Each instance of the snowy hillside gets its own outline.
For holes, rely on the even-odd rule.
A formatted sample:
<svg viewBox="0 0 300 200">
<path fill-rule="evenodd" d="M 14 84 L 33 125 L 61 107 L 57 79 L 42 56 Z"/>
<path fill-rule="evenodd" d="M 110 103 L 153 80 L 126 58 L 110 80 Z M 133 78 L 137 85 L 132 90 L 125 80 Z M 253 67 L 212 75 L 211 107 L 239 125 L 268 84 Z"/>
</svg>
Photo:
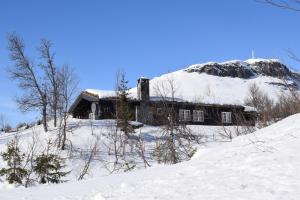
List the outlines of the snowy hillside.
<svg viewBox="0 0 300 200">
<path fill-rule="evenodd" d="M 166 89 L 168 86 L 166 80 L 171 79 L 176 87 L 176 91 L 175 96 L 185 101 L 193 101 L 205 103 L 230 104 L 244 105 L 244 101 L 248 94 L 248 89 L 251 84 L 256 84 L 272 98 L 276 100 L 279 95 L 287 92 L 286 83 L 295 88 L 299 88 L 300 84 L 300 74 L 292 71 L 278 60 L 274 59 L 251 59 L 244 61 L 234 60 L 221 63 L 212 62 L 192 65 L 185 69 L 163 75 L 150 80 L 150 96 L 154 97 L 158 95 L 157 88 L 164 84 Z M 100 97 L 114 96 L 115 92 L 88 89 L 88 92 L 94 93 Z M 132 99 L 137 97 L 137 89 L 132 87 L 131 92 Z M 287 82 L 283 81 L 280 77 L 284 77 Z"/>
<path fill-rule="evenodd" d="M 268 199 L 277 200 L 282 199 L 295 200 L 300 199 L 300 158 L 299 154 L 300 138 L 300 114 L 289 117 L 268 127 L 249 135 L 237 137 L 232 141 L 200 148 L 192 160 L 171 166 L 157 166 L 144 170 L 140 170 L 122 174 L 117 174 L 99 178 L 78 182 L 71 182 L 63 184 L 46 186 L 42 186 L 26 189 L 11 189 L 0 191 L 0 199 L 11 200 L 19 199 L 28 200 L 68 200 L 72 199 L 81 200 L 126 199 L 200 199 L 211 200 L 220 199 L 225 200 L 240 199 L 263 200 Z"/>
<path fill-rule="evenodd" d="M 286 67 L 277 60 L 252 59 L 243 62 L 241 61 L 230 61 L 222 63 L 209 63 L 190 66 L 186 69 L 163 75 L 155 78 L 150 81 L 151 88 L 150 91 L 151 95 L 155 96 L 155 87 L 163 82 L 163 80 L 169 79 L 173 79 L 178 89 L 177 96 L 188 101 L 197 101 L 207 103 L 230 104 L 244 105 L 244 101 L 248 94 L 249 85 L 255 83 L 271 97 L 276 99 L 279 94 L 286 92 L 286 88 L 284 86 L 284 81 L 277 76 L 281 73 L 289 79 L 288 83 L 292 85 L 297 85 L 299 88 L 299 78 L 290 72 Z M 131 91 L 134 92 L 135 88 Z"/>
<path fill-rule="evenodd" d="M 70 181 L 77 181 L 80 174 L 91 154 L 92 149 L 96 144 L 96 150 L 93 154 L 92 161 L 87 174 L 82 179 L 87 179 L 105 176 L 114 173 L 120 173 L 124 172 L 124 167 L 113 170 L 114 157 L 113 150 L 113 139 L 116 133 L 115 130 L 116 124 L 116 120 L 90 120 L 70 118 L 67 133 L 67 150 L 62 151 L 57 148 L 58 128 L 53 126 L 53 121 L 48 122 L 49 130 L 46 134 L 41 124 L 28 129 L 20 129 L 19 132 L 0 133 L 0 153 L 6 151 L 9 142 L 17 137 L 18 139 L 21 151 L 27 155 L 31 149 L 33 143 L 35 146 L 34 154 L 39 155 L 44 152 L 48 148 L 47 144 L 50 139 L 53 152 L 65 158 L 67 167 L 63 171 L 72 171 L 63 179 Z M 241 127 L 231 126 L 224 127 L 218 126 L 189 126 L 191 133 L 201 136 L 201 144 L 205 144 L 218 141 L 230 141 L 224 132 L 229 133 L 234 137 L 237 131 L 241 132 L 249 130 Z M 134 130 L 136 132 L 131 134 L 133 138 L 139 137 L 143 138 L 144 153 L 147 161 L 151 166 L 157 165 L 157 160 L 152 156 L 156 143 L 163 133 L 162 129 L 159 127 L 145 125 Z M 140 150 L 135 144 L 133 149 L 126 149 L 127 160 L 134 163 L 136 169 L 140 169 L 145 167 L 145 163 L 138 153 Z M 0 178 L 0 193 L 4 190 L 13 187 L 5 181 L 5 175 Z M 7 166 L 0 155 L 0 169 Z M 141 125 L 137 122 L 130 122 L 134 125 Z M 117 134 L 120 136 L 123 135 L 120 130 Z M 195 141 L 195 147 L 200 146 Z M 36 175 L 31 178 L 36 179 Z"/>
</svg>

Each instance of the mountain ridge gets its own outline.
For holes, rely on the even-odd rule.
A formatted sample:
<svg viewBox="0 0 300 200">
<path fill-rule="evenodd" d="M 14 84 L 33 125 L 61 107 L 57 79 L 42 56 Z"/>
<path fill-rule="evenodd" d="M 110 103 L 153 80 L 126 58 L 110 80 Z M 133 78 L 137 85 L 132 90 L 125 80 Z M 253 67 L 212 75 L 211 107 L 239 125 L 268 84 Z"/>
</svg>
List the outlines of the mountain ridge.
<svg viewBox="0 0 300 200">
<path fill-rule="evenodd" d="M 210 75 L 220 76 L 225 77 L 231 77 L 235 78 L 236 77 L 246 79 L 253 77 L 253 76 L 262 75 L 281 78 L 290 76 L 291 77 L 299 79 L 300 75 L 298 72 L 293 72 L 284 64 L 280 60 L 276 59 L 264 59 L 258 58 L 260 59 L 249 59 L 244 61 L 238 60 L 234 60 L 223 62 L 209 62 L 200 64 L 196 64 L 192 65 L 185 69 L 185 71 L 190 72 L 206 73 Z"/>
</svg>

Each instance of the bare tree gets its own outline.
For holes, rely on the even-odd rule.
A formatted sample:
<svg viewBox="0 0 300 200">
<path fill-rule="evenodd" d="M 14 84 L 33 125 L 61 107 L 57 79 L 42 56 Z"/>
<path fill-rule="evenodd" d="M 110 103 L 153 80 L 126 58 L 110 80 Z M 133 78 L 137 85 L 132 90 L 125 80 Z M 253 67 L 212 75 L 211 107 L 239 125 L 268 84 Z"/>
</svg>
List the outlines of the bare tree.
<svg viewBox="0 0 300 200">
<path fill-rule="evenodd" d="M 103 145 L 107 150 L 108 155 L 108 159 L 109 160 L 105 161 L 105 168 L 111 173 L 118 171 L 123 168 L 124 163 L 122 162 L 125 151 L 123 147 L 124 147 L 125 136 L 118 128 L 116 124 L 110 124 L 108 127 L 108 133 L 105 135 L 106 139 Z"/>
<path fill-rule="evenodd" d="M 39 152 L 38 151 L 40 150 L 38 144 L 41 142 L 37 134 L 34 129 L 33 129 L 31 137 L 31 141 L 28 144 L 27 149 L 25 152 L 26 157 L 25 158 L 25 163 L 24 168 L 27 172 L 25 179 L 24 185 L 25 187 L 29 187 L 33 185 L 35 182 L 36 181 L 33 176 L 34 172 L 33 170 L 35 159 Z"/>
<path fill-rule="evenodd" d="M 281 119 L 289 116 L 300 112 L 300 100 L 299 91 L 295 90 L 288 90 L 290 91 L 286 94 L 281 94 L 278 99 L 273 109 L 273 113 L 275 120 L 279 120 Z"/>
<path fill-rule="evenodd" d="M 286 91 L 280 94 L 276 102 L 269 98 L 267 94 L 260 89 L 256 84 L 250 85 L 249 90 L 249 94 L 245 101 L 245 104 L 253 107 L 257 109 L 259 115 L 258 120 L 260 126 L 265 126 L 272 122 L 277 121 L 284 118 L 289 116 L 300 112 L 300 94 L 298 89 L 290 86 L 284 78 L 283 80 Z"/>
<path fill-rule="evenodd" d="M 177 116 L 177 111 L 176 106 L 177 104 L 175 96 L 178 89 L 178 87 L 172 77 L 170 77 L 166 80 L 158 83 L 154 86 L 154 90 L 156 94 L 160 99 L 160 109 L 162 109 L 162 117 L 161 119 L 164 125 L 161 126 L 162 136 L 158 140 L 154 153 L 154 157 L 161 162 L 174 164 L 182 161 L 191 158 L 195 151 L 192 144 L 195 138 L 191 131 L 184 123 L 180 123 Z"/>
<path fill-rule="evenodd" d="M 118 71 L 116 75 L 116 82 L 115 89 L 116 93 L 115 110 L 116 123 L 110 124 L 107 136 L 107 141 L 103 144 L 106 148 L 108 153 L 108 161 L 105 161 L 105 168 L 111 173 L 121 170 L 127 171 L 131 170 L 136 166 L 135 161 L 135 156 L 136 152 L 133 152 L 134 148 L 134 144 L 136 143 L 136 139 L 133 135 L 134 131 L 133 127 L 129 121 L 133 119 L 133 115 L 129 107 L 129 88 L 127 87 L 127 83 L 124 72 Z"/>
<path fill-rule="evenodd" d="M 259 88 L 259 86 L 254 83 L 255 84 L 250 85 L 248 91 L 248 96 L 245 100 L 245 104 L 252 107 L 256 108 L 259 114 L 259 119 L 261 123 L 262 126 L 266 126 L 273 118 L 272 114 L 272 110 L 274 106 L 274 101 L 264 92 Z"/>
<path fill-rule="evenodd" d="M 146 150 L 144 138 L 140 133 L 139 137 L 137 137 L 136 142 L 136 150 L 139 156 L 142 160 L 144 164 L 144 168 L 150 167 L 150 165 L 146 157 Z"/>
<path fill-rule="evenodd" d="M 84 164 L 81 170 L 80 169 L 80 173 L 78 179 L 79 180 L 81 180 L 88 174 L 90 167 L 99 147 L 98 148 L 99 144 L 100 138 L 96 136 L 96 141 L 92 144 L 88 150 L 88 155 L 84 160 Z"/>
<path fill-rule="evenodd" d="M 31 110 L 39 109 L 42 114 L 42 120 L 45 132 L 48 130 L 47 125 L 47 107 L 48 103 L 47 98 L 47 88 L 45 82 L 42 82 L 38 74 L 34 65 L 25 54 L 25 46 L 23 41 L 20 37 L 13 33 L 8 36 L 8 49 L 10 53 L 10 58 L 15 64 L 14 66 L 8 69 L 11 78 L 18 81 L 20 89 L 24 90 L 24 96 L 17 98 L 17 102 L 20 110 L 24 112 Z"/>
<path fill-rule="evenodd" d="M 164 162 L 170 162 L 174 164 L 178 162 L 178 158 L 176 154 L 175 139 L 175 133 L 177 126 L 175 116 L 175 95 L 177 88 L 177 86 L 176 86 L 173 78 L 168 78 L 165 82 L 161 82 L 156 84 L 154 89 L 156 94 L 161 98 L 161 102 L 163 109 L 164 120 L 165 126 L 162 126 L 162 130 L 163 134 L 166 139 L 159 145 L 164 147 L 159 149 L 163 150 L 164 158 Z"/>
<path fill-rule="evenodd" d="M 59 148 L 60 146 L 62 150 L 64 150 L 66 146 L 67 134 L 68 116 L 69 118 L 68 112 L 71 102 L 72 102 L 77 91 L 79 81 L 73 69 L 67 65 L 64 65 L 59 72 L 59 81 L 60 89 L 59 96 L 60 114 L 61 120 L 60 125 L 59 144 Z"/>
<path fill-rule="evenodd" d="M 44 59 L 46 63 L 45 64 L 41 63 L 40 65 L 43 70 L 44 70 L 46 77 L 46 79 L 49 83 L 49 87 L 48 97 L 50 108 L 51 114 L 53 115 L 54 125 L 56 128 L 57 124 L 57 117 L 59 98 L 59 80 L 58 68 L 55 66 L 54 61 L 54 53 L 51 52 L 52 43 L 48 40 L 42 38 L 41 43 L 41 44 L 38 50 L 39 50 L 42 59 Z"/>
</svg>

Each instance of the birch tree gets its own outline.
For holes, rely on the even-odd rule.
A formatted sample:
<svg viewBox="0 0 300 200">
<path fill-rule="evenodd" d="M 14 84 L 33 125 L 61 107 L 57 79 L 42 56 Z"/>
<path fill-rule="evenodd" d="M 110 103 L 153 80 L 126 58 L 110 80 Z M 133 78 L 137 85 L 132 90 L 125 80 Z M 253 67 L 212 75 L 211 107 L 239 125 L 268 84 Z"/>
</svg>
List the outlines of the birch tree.
<svg viewBox="0 0 300 200">
<path fill-rule="evenodd" d="M 59 111 L 61 120 L 60 125 L 59 148 L 60 146 L 62 150 L 64 150 L 66 146 L 67 134 L 67 126 L 69 114 L 68 116 L 68 110 L 72 102 L 77 91 L 79 81 L 74 71 L 70 66 L 66 65 L 65 65 L 60 69 L 59 74 L 59 79 L 58 77 L 60 87 L 59 96 Z"/>
<path fill-rule="evenodd" d="M 35 110 L 39 110 L 42 115 L 42 121 L 45 132 L 48 130 L 47 123 L 47 107 L 48 103 L 46 82 L 42 80 L 42 79 L 38 74 L 37 69 L 33 62 L 26 56 L 25 51 L 25 45 L 22 39 L 17 35 L 13 33 L 8 36 L 8 49 L 10 54 L 10 58 L 13 63 L 14 61 L 14 66 L 10 67 L 8 71 L 12 79 L 17 81 L 20 89 L 23 90 L 23 95 L 16 99 L 19 109 L 24 112 Z"/>
<path fill-rule="evenodd" d="M 157 138 L 156 146 L 155 150 L 153 154 L 156 159 L 160 162 L 166 163 L 175 164 L 184 160 L 187 160 L 191 158 L 195 152 L 195 148 L 193 147 L 193 143 L 196 142 L 196 138 L 188 127 L 184 123 L 180 123 L 177 118 L 176 99 L 176 95 L 179 88 L 175 81 L 172 77 L 168 77 L 165 81 L 157 83 L 154 88 L 156 94 L 160 99 L 160 109 L 162 109 L 163 123 L 164 125 L 161 126 L 161 130 L 162 134 L 160 138 Z"/>
<path fill-rule="evenodd" d="M 50 109 L 50 113 L 52 114 L 54 122 L 54 125 L 56 128 L 57 124 L 57 117 L 59 98 L 59 82 L 58 67 L 55 66 L 54 60 L 54 56 L 55 54 L 51 52 L 52 43 L 48 40 L 42 38 L 41 43 L 41 44 L 38 50 L 39 50 L 41 57 L 45 62 L 40 64 L 41 68 L 44 70 L 47 82 L 49 92 L 48 93 L 48 97 Z"/>
</svg>

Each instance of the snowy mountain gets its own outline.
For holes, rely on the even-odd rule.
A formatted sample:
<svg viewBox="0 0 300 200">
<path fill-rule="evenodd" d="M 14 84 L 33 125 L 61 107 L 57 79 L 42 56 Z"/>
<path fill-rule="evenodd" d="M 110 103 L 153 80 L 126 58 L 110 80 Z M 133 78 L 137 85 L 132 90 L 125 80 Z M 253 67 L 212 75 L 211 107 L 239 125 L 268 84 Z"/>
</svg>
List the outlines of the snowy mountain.
<svg viewBox="0 0 300 200">
<path fill-rule="evenodd" d="M 31 188 L 3 189 L 0 193 L 0 199 L 11 200 L 21 199 L 28 200 L 52 200 L 57 199 L 61 200 L 74 199 L 83 200 L 124 199 L 201 199 L 212 200 L 219 199 L 223 200 L 240 199 L 262 200 L 269 199 L 275 200 L 284 199 L 295 200 L 300 198 L 300 157 L 298 151 L 300 143 L 300 114 L 289 117 L 266 128 L 257 131 L 252 134 L 235 138 L 232 142 L 213 144 L 200 148 L 192 160 L 174 165 L 168 166 L 156 166 L 143 170 L 138 170 L 122 174 L 116 174 L 78 182 L 71 182 L 57 185 L 39 186 Z M 74 137 L 79 137 L 76 133 Z"/>
<path fill-rule="evenodd" d="M 186 101 L 193 101 L 206 103 L 231 104 L 244 105 L 244 101 L 248 94 L 248 89 L 250 85 L 255 83 L 271 97 L 275 100 L 277 99 L 278 95 L 287 92 L 286 84 L 294 88 L 299 89 L 300 83 L 300 74 L 292 71 L 278 60 L 274 59 L 251 59 L 244 61 L 234 60 L 221 63 L 212 62 L 201 64 L 197 64 L 189 66 L 185 69 L 163 75 L 150 80 L 150 96 L 157 96 L 156 88 L 164 82 L 169 79 L 173 80 L 177 90 L 175 96 L 176 96 Z M 135 97 L 136 93 L 136 88 L 132 88 L 131 92 Z"/>
<path fill-rule="evenodd" d="M 276 101 L 276 100 L 280 94 L 289 92 L 286 85 L 299 90 L 300 86 L 300 74 L 291 70 L 277 59 L 250 59 L 245 61 L 236 60 L 219 63 L 215 62 L 211 62 L 191 65 L 184 69 L 162 75 L 163 76 L 156 77 L 150 80 L 150 95 L 154 100 L 158 95 L 157 88 L 164 86 L 165 91 L 168 96 L 172 96 L 168 90 L 168 80 L 172 80 L 176 88 L 175 97 L 184 101 L 189 101 L 205 103 L 244 105 L 244 101 L 248 94 L 249 85 L 256 84 L 272 98 Z M 116 92 L 91 89 L 85 90 L 95 94 L 100 97 L 114 96 Z M 137 97 L 137 87 L 130 89 L 132 99 Z"/>
</svg>

